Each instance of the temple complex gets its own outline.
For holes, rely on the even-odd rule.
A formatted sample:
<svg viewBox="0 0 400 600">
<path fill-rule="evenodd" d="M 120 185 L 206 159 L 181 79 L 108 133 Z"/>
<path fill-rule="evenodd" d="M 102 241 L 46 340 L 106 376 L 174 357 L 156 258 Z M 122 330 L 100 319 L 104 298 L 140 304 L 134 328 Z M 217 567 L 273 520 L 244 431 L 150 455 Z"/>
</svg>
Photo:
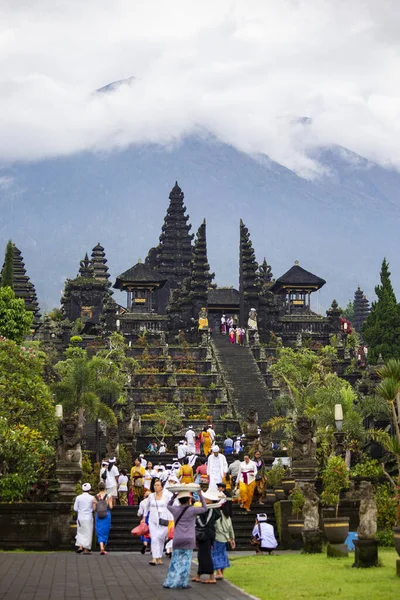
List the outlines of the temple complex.
<svg viewBox="0 0 400 600">
<path fill-rule="evenodd" d="M 359 286 L 354 295 L 354 316 L 352 324 L 357 332 L 361 337 L 362 331 L 362 327 L 370 312 L 370 306 L 368 300 Z"/>
<path fill-rule="evenodd" d="M 34 317 L 32 327 L 35 330 L 40 326 L 40 311 L 35 288 L 26 272 L 24 261 L 21 252 L 14 243 L 13 245 L 13 289 L 16 297 L 24 300 L 25 308 L 33 313 Z"/>
</svg>

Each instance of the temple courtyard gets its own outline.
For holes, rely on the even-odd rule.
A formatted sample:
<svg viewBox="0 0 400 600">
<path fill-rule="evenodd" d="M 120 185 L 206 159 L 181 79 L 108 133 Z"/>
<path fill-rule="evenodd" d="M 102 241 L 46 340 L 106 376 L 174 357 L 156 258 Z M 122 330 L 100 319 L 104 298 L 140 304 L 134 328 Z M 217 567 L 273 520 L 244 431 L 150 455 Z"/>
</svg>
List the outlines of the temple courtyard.
<svg viewBox="0 0 400 600">
<path fill-rule="evenodd" d="M 351 552 L 348 559 L 327 559 L 326 554 L 314 555 L 303 555 L 292 552 L 257 557 L 249 553 L 236 553 L 231 558 L 231 567 L 226 573 L 233 585 L 228 582 L 219 582 L 211 587 L 194 583 L 190 590 L 165 590 L 161 587 L 168 568 L 167 562 L 161 567 L 153 568 L 148 565 L 148 557 L 130 553 L 112 553 L 107 558 L 95 553 L 88 557 L 63 552 L 53 553 L 16 552 L 0 554 L 0 600 L 129 600 L 173 600 L 183 597 L 187 600 L 244 600 L 250 597 L 262 600 L 329 599 L 353 600 L 357 598 L 380 600 L 397 600 L 400 596 L 400 581 L 396 576 L 396 551 L 387 549 L 380 549 L 381 568 L 353 569 L 354 556 Z M 194 562 L 192 574 L 197 570 Z"/>
</svg>

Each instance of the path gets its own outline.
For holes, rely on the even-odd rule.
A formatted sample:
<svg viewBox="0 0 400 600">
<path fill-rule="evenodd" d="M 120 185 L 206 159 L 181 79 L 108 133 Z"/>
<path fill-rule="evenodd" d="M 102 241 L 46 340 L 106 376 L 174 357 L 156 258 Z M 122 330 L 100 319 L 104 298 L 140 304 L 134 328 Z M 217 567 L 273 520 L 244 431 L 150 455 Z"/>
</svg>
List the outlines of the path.
<svg viewBox="0 0 400 600">
<path fill-rule="evenodd" d="M 214 345 L 216 358 L 222 371 L 224 372 L 226 381 L 233 389 L 234 398 L 236 407 L 243 416 L 246 417 L 250 407 L 254 407 L 258 413 L 258 418 L 260 424 L 274 416 L 274 409 L 267 386 L 252 353 L 251 348 L 229 343 L 229 335 L 222 335 L 218 333 L 212 336 L 212 342 Z"/>
<path fill-rule="evenodd" d="M 183 590 L 163 590 L 162 583 L 168 570 L 168 561 L 161 567 L 152 567 L 148 565 L 149 557 L 138 554 L 113 553 L 105 557 L 95 553 L 87 557 L 73 553 L 0 553 L 0 600 L 175 600 L 181 598 L 187 600 L 248 600 L 249 596 L 226 582 L 220 582 L 212 586 L 193 583 L 191 589 Z M 195 572 L 195 565 L 193 565 L 193 575 Z"/>
</svg>

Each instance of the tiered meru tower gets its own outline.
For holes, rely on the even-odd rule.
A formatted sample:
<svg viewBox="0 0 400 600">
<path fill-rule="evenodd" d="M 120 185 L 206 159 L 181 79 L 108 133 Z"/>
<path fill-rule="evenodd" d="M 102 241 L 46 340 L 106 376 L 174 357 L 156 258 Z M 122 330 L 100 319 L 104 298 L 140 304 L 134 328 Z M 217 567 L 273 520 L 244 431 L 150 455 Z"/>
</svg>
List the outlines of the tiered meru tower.
<svg viewBox="0 0 400 600">
<path fill-rule="evenodd" d="M 25 266 L 21 252 L 16 246 L 15 244 L 12 244 L 13 250 L 13 284 L 12 286 L 16 297 L 24 300 L 25 308 L 33 313 L 34 317 L 32 326 L 33 330 L 38 328 L 40 319 L 40 312 L 35 287 L 30 280 L 26 272 Z"/>
<path fill-rule="evenodd" d="M 369 302 L 359 286 L 354 295 L 354 316 L 352 324 L 357 332 L 360 336 L 362 332 L 362 327 L 370 312 L 370 307 Z"/>
<path fill-rule="evenodd" d="M 106 255 L 102 246 L 98 243 L 92 250 L 91 260 L 86 252 L 84 259 L 80 263 L 79 271 L 77 277 L 73 279 L 67 279 L 61 300 L 62 310 L 66 318 L 72 322 L 81 319 L 83 326 L 82 333 L 91 334 L 98 334 L 101 328 L 100 323 L 104 310 L 105 306 L 109 300 L 111 292 L 109 279 L 110 275 L 108 271 Z"/>
<path fill-rule="evenodd" d="M 261 284 L 258 274 L 258 267 L 248 228 L 244 224 L 240 219 L 240 237 L 239 260 L 239 282 L 240 304 L 240 316 L 239 320 L 241 328 L 245 326 L 250 309 L 253 308 L 258 311 L 260 298 Z"/>
</svg>

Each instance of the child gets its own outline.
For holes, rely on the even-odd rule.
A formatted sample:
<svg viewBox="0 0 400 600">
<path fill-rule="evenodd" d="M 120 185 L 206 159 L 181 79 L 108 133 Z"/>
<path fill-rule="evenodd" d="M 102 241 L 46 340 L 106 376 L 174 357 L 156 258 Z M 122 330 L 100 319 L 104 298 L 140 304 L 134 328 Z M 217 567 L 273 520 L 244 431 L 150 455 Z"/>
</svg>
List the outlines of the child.
<svg viewBox="0 0 400 600">
<path fill-rule="evenodd" d="M 118 488 L 118 496 L 119 504 L 124 506 L 128 505 L 128 480 L 127 473 L 125 469 L 121 469 L 120 473 L 121 473 L 118 480 L 119 487 Z"/>
</svg>

